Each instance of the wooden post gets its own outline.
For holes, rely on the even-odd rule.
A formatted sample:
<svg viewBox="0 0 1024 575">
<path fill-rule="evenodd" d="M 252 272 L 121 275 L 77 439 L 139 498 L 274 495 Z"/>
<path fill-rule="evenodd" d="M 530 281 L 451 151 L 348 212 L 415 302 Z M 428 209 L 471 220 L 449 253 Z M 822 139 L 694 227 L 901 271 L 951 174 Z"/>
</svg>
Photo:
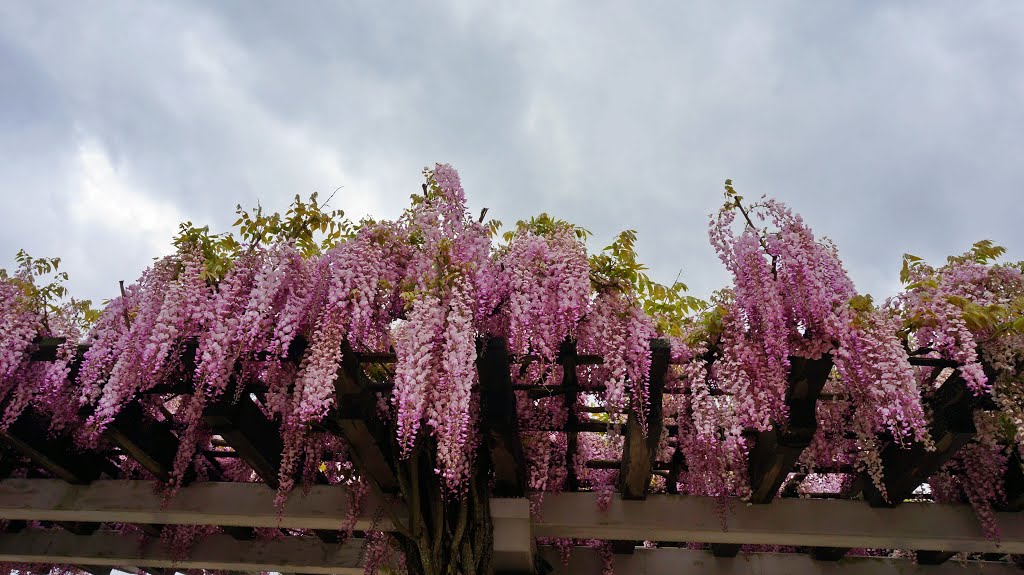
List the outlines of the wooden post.
<svg viewBox="0 0 1024 575">
<path fill-rule="evenodd" d="M 577 344 L 575 340 L 568 339 L 561 344 L 559 355 L 559 360 L 563 369 L 563 376 L 562 385 L 565 389 L 566 396 L 565 401 L 567 412 L 567 440 L 566 463 L 567 473 L 566 488 L 571 491 L 575 491 L 580 487 L 575 467 L 575 460 L 578 449 L 578 432 L 582 431 L 576 407 L 578 400 L 579 386 L 577 368 Z"/>
<path fill-rule="evenodd" d="M 634 407 L 630 409 L 627 419 L 622 463 L 620 471 L 620 489 L 624 499 L 646 499 L 663 426 L 662 400 L 670 357 L 670 348 L 667 340 L 657 339 L 651 341 L 651 363 L 649 379 L 649 408 L 646 418 L 647 430 L 643 429 Z"/>
<path fill-rule="evenodd" d="M 505 338 L 493 337 L 484 342 L 479 342 L 477 363 L 481 392 L 481 419 L 494 475 L 493 495 L 497 497 L 525 497 L 527 482 L 526 461 L 520 437 L 515 395 L 512 388 L 507 344 Z"/>
</svg>

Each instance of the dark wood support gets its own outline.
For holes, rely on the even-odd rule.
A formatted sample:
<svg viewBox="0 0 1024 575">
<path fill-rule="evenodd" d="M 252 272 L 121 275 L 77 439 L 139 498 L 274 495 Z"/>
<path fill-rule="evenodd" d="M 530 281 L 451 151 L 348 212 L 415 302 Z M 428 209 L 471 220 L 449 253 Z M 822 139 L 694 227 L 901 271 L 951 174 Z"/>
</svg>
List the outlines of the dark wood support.
<svg viewBox="0 0 1024 575">
<path fill-rule="evenodd" d="M 204 412 L 203 419 L 210 426 L 214 433 L 220 435 L 234 450 L 257 474 L 265 483 L 275 489 L 279 487 L 279 473 L 283 448 L 283 442 L 277 425 L 265 416 L 262 410 L 257 406 L 248 393 L 242 393 L 237 402 L 232 402 L 232 393 L 226 391 L 218 401 L 208 406 Z"/>
<path fill-rule="evenodd" d="M 43 416 L 28 405 L 15 422 L 6 430 L 0 430 L 0 438 L 8 445 L 25 456 L 42 469 L 61 479 L 73 484 L 86 484 L 98 478 L 105 472 L 115 477 L 118 469 L 108 460 L 100 454 L 91 452 L 81 452 L 74 444 L 73 440 L 62 435 L 51 435 L 48 431 L 48 424 Z"/>
<path fill-rule="evenodd" d="M 775 425 L 772 430 L 758 433 L 749 458 L 749 473 L 752 493 L 751 502 L 759 504 L 769 504 L 779 492 L 788 475 L 794 468 L 802 453 L 811 442 L 817 430 L 816 407 L 823 388 L 832 370 L 833 362 L 830 354 L 813 360 L 797 357 L 790 357 L 789 387 L 786 401 L 789 413 L 787 421 Z M 714 544 L 711 549 L 717 557 L 735 557 L 739 550 L 740 545 Z M 814 558 L 832 560 L 840 558 L 846 552 L 830 548 L 817 548 L 811 551 Z"/>
<path fill-rule="evenodd" d="M 956 552 L 944 551 L 936 551 L 920 550 L 916 552 L 917 563 L 921 565 L 939 565 L 948 560 L 956 554 Z"/>
<path fill-rule="evenodd" d="M 56 522 L 55 524 L 67 531 L 76 535 L 80 535 L 84 536 L 93 534 L 100 527 L 100 523 L 88 522 Z"/>
<path fill-rule="evenodd" d="M 649 384 L 648 411 L 646 415 L 646 429 L 642 427 L 635 405 L 631 407 L 627 417 L 622 463 L 619 476 L 622 498 L 636 500 L 645 499 L 647 495 L 663 426 L 662 402 L 670 356 L 670 346 L 666 340 L 657 339 L 651 341 L 651 364 L 649 374 Z"/>
<path fill-rule="evenodd" d="M 157 479 L 163 482 L 169 481 L 178 447 L 178 440 L 172 431 L 170 422 L 156 420 L 148 416 L 138 402 L 127 403 L 105 432 L 104 437 L 111 443 L 121 449 L 124 454 L 133 459 Z"/>
<path fill-rule="evenodd" d="M 753 503 L 765 504 L 773 500 L 787 476 L 793 469 L 804 449 L 809 445 L 817 430 L 816 407 L 822 389 L 833 367 L 831 355 L 827 355 L 815 360 L 796 357 L 790 357 L 791 366 L 787 402 L 789 412 L 788 421 L 774 426 L 772 430 L 758 433 L 750 454 L 749 469 Z"/>
<path fill-rule="evenodd" d="M 711 543 L 711 551 L 715 557 L 728 558 L 736 557 L 740 551 L 741 545 L 739 544 L 717 543 Z"/>
<path fill-rule="evenodd" d="M 826 547 L 817 547 L 812 549 L 810 553 L 814 559 L 824 561 L 837 561 L 843 558 L 849 550 L 848 548 Z"/>
<path fill-rule="evenodd" d="M 887 500 L 869 478 L 861 476 L 850 491 L 842 495 L 853 498 L 862 490 L 865 499 L 874 507 L 895 507 L 906 499 L 965 445 L 975 437 L 976 431 L 973 421 L 973 413 L 980 405 L 980 401 L 967 387 L 958 372 L 954 372 L 933 394 L 924 400 L 932 415 L 929 431 L 935 444 L 935 451 L 927 451 L 921 443 L 913 443 L 905 449 L 893 441 L 883 448 L 881 455 L 884 472 L 883 479 L 889 499 Z M 848 549 L 838 548 L 817 548 L 812 553 L 817 559 L 836 560 L 844 556 Z M 922 551 L 925 561 L 943 562 L 943 552 Z M 919 360 L 916 364 L 925 365 L 936 368 L 935 375 L 946 365 L 921 364 Z"/>
<path fill-rule="evenodd" d="M 240 526 L 223 526 L 222 528 L 225 533 L 237 540 L 246 541 L 255 539 L 255 532 L 253 528 Z"/>
<path fill-rule="evenodd" d="M 678 437 L 676 437 L 676 444 L 673 449 L 673 454 L 669 464 L 669 468 L 666 480 L 666 491 L 670 494 L 678 494 L 678 484 L 680 475 L 685 467 L 684 455 L 678 445 Z"/>
<path fill-rule="evenodd" d="M 526 497 L 527 476 L 525 456 L 520 438 L 515 396 L 512 387 L 507 344 L 505 338 L 493 337 L 478 345 L 477 366 L 481 390 L 481 419 L 494 475 L 493 494 L 497 497 Z"/>
<path fill-rule="evenodd" d="M 615 554 L 633 555 L 638 546 L 642 545 L 642 542 L 631 540 L 614 540 L 610 542 L 612 551 Z"/>
<path fill-rule="evenodd" d="M 1007 470 L 1004 476 L 1004 486 L 1006 498 L 1006 505 L 1000 509 L 1003 511 L 1020 511 L 1024 510 L 1024 469 L 1022 469 L 1022 462 L 1018 454 L 1015 446 L 1008 447 L 1012 452 L 1007 465 Z"/>
<path fill-rule="evenodd" d="M 566 488 L 571 491 L 577 490 L 580 486 L 575 467 L 575 460 L 578 449 L 578 437 L 576 431 L 580 429 L 581 424 L 577 410 L 579 384 L 577 369 L 577 344 L 575 340 L 565 340 L 561 345 L 559 356 L 559 361 L 563 369 L 562 385 L 566 391 L 565 405 L 567 410 L 567 440 L 566 463 L 567 473 Z M 606 428 L 605 424 L 598 424 Z"/>
<path fill-rule="evenodd" d="M 393 438 L 381 418 L 376 415 L 378 411 L 376 394 L 365 385 L 358 357 L 346 342 L 343 346 L 342 364 L 337 373 L 335 381 L 336 408 L 333 420 L 339 433 L 343 436 L 347 443 L 354 463 L 364 477 L 370 480 L 383 493 L 398 493 L 399 487 L 392 461 L 397 459 L 392 452 Z"/>
<path fill-rule="evenodd" d="M 891 507 L 902 503 L 913 491 L 930 477 L 977 434 L 973 421 L 973 413 L 978 404 L 978 399 L 966 385 L 958 372 L 954 372 L 926 401 L 933 416 L 929 429 L 935 445 L 935 451 L 927 451 L 919 442 L 904 448 L 894 442 L 889 444 L 882 450 L 881 457 L 884 468 L 884 482 L 888 497 L 888 501 L 871 481 L 864 481 L 864 497 L 873 507 Z"/>
</svg>

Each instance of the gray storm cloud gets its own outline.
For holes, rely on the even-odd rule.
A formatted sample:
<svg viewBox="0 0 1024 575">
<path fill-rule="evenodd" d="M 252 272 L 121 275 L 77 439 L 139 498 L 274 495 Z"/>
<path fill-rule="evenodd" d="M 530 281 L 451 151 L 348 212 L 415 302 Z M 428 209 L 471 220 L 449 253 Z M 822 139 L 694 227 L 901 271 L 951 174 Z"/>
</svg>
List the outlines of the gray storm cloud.
<svg viewBox="0 0 1024 575">
<path fill-rule="evenodd" d="M 3 215 L 0 231 L 0 265 L 10 265 L 17 250 L 64 257 L 74 293 L 99 300 L 116 295 L 117 279 L 133 280 L 153 258 L 167 251 L 177 223 L 186 219 L 226 229 L 236 203 L 284 208 L 293 195 L 344 187 L 334 202 L 351 213 L 394 217 L 419 185 L 421 167 L 439 160 L 459 168 L 474 211 L 484 207 L 507 224 L 545 210 L 593 230 L 597 249 L 623 228 L 639 230 L 641 254 L 662 282 L 680 276 L 701 296 L 728 281 L 706 238 L 707 214 L 718 207 L 723 179 L 732 178 L 747 198 L 770 194 L 798 210 L 818 233 L 834 239 L 859 289 L 884 296 L 896 291 L 900 256 L 906 251 L 937 260 L 985 237 L 1007 246 L 1015 259 L 1024 258 L 1024 235 L 1019 230 L 1024 146 L 1024 4 L 962 2 L 709 4 L 543 3 L 350 3 L 294 9 L 251 3 L 30 3 L 0 4 L 0 139 Z"/>
</svg>

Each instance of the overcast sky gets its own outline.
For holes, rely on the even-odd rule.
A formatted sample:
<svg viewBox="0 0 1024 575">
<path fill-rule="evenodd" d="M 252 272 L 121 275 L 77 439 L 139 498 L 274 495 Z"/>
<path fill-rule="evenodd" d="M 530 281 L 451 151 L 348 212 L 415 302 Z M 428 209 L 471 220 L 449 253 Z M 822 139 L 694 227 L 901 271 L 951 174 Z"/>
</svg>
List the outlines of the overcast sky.
<svg viewBox="0 0 1024 575">
<path fill-rule="evenodd" d="M 506 224 L 545 211 L 592 229 L 598 249 L 623 228 L 638 229 L 640 254 L 660 281 L 671 282 L 679 273 L 697 295 L 706 295 L 729 280 L 706 240 L 707 215 L 721 204 L 722 181 L 730 177 L 748 199 L 769 193 L 802 213 L 817 233 L 833 238 L 860 290 L 886 296 L 897 290 L 900 256 L 907 251 L 936 261 L 985 237 L 1006 245 L 1015 259 L 1024 259 L 1022 183 L 1024 179 L 1024 2 L 824 2 L 690 3 L 579 2 L 300 3 L 301 10 L 244 2 L 0 2 L 0 267 L 10 267 L 17 249 L 64 258 L 74 294 L 99 300 L 116 295 L 118 279 L 134 280 L 153 257 L 167 253 L 178 222 L 189 219 L 222 230 L 230 225 L 236 203 L 284 209 L 293 195 L 342 189 L 331 203 L 355 216 L 395 217 L 419 186 L 423 165 L 446 161 L 460 170 L 473 212 L 485 207 Z"/>
</svg>

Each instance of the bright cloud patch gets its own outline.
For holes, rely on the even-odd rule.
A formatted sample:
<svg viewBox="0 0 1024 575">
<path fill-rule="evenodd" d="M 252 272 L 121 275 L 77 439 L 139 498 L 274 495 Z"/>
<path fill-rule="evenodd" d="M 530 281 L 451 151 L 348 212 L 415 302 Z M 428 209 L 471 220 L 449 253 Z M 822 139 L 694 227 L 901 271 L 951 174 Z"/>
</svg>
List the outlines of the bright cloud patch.
<svg viewBox="0 0 1024 575">
<path fill-rule="evenodd" d="M 85 141 L 79 147 L 76 158 L 77 168 L 70 213 L 77 224 L 85 226 L 99 226 L 118 233 L 128 241 L 147 243 L 155 254 L 171 252 L 171 241 L 177 230 L 178 223 L 185 219 L 172 203 L 151 199 L 131 177 L 126 168 L 114 164 L 102 146 L 93 141 Z"/>
</svg>

